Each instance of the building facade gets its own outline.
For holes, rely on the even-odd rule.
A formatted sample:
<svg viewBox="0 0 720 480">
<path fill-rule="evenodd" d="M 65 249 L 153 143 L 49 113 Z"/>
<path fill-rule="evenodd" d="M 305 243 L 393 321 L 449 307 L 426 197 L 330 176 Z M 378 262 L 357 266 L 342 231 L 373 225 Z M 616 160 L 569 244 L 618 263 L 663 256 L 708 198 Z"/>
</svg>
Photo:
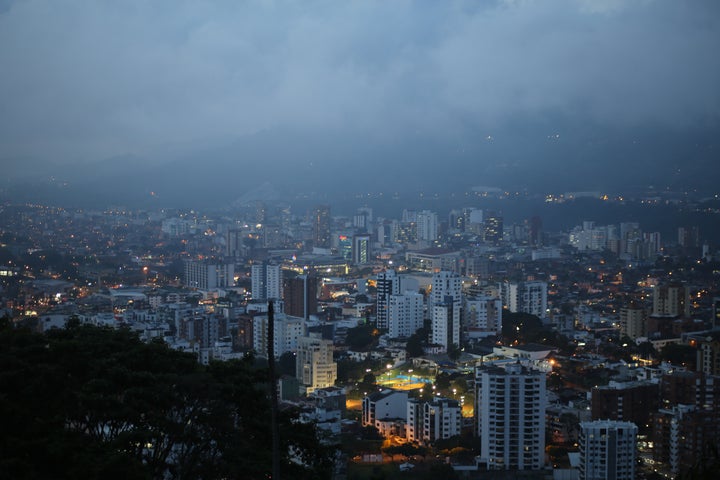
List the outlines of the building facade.
<svg viewBox="0 0 720 480">
<path fill-rule="evenodd" d="M 381 329 L 385 329 L 389 328 L 389 315 L 390 297 L 393 295 L 398 295 L 400 292 L 399 278 L 394 270 L 388 270 L 383 272 L 378 273 L 376 283 L 376 319 L 377 327 Z"/>
<path fill-rule="evenodd" d="M 437 440 L 449 438 L 453 436 L 460 435 L 462 422 L 461 407 L 457 401 L 445 398 L 435 398 L 430 401 L 425 401 L 421 399 L 410 399 L 407 403 L 406 439 L 410 442 L 417 442 L 423 444 L 431 443 Z"/>
<path fill-rule="evenodd" d="M 318 284 L 317 279 L 314 275 L 306 274 L 284 279 L 283 284 L 283 290 L 284 312 L 288 315 L 302 318 L 306 320 L 312 315 L 317 314 L 317 292 Z"/>
<path fill-rule="evenodd" d="M 547 314 L 547 283 L 542 281 L 512 282 L 507 281 L 499 284 L 499 288 L 503 304 L 511 312 L 520 312 L 532 314 L 544 319 Z"/>
<path fill-rule="evenodd" d="M 251 288 L 252 298 L 255 300 L 282 299 L 282 271 L 280 265 L 274 265 L 265 263 L 251 265 Z"/>
<path fill-rule="evenodd" d="M 288 352 L 296 352 L 298 347 L 298 341 L 305 333 L 305 323 L 302 318 L 294 317 L 290 317 L 281 313 L 276 313 L 274 324 L 274 352 L 276 359 Z M 253 347 L 256 353 L 260 357 L 267 358 L 267 350 L 269 338 L 269 321 L 267 315 L 253 317 Z"/>
<path fill-rule="evenodd" d="M 371 254 L 371 239 L 369 235 L 357 235 L 353 237 L 352 252 L 352 260 L 355 265 L 364 265 L 370 263 L 372 259 Z"/>
<path fill-rule="evenodd" d="M 432 276 L 432 288 L 430 296 L 431 328 L 431 338 L 433 344 L 440 345 L 447 351 L 454 345 L 459 347 L 461 340 L 460 334 L 461 330 L 462 290 L 462 279 L 456 272 L 441 271 Z"/>
<path fill-rule="evenodd" d="M 476 368 L 476 408 L 477 432 L 481 442 L 481 462 L 486 463 L 488 470 L 539 470 L 544 466 L 545 447 L 546 377 L 544 373 L 530 369 L 518 363 L 514 363 L 502 368 L 495 366 L 484 366 Z"/>
<path fill-rule="evenodd" d="M 414 334 L 418 329 L 423 327 L 424 313 L 424 298 L 420 293 L 409 291 L 403 294 L 397 295 L 390 295 L 388 309 L 388 333 L 391 338 L 407 338 Z"/>
<path fill-rule="evenodd" d="M 337 363 L 333 361 L 333 342 L 330 340 L 322 339 L 319 333 L 298 338 L 298 344 L 296 360 L 296 377 L 305 388 L 308 394 L 318 389 L 326 388 L 334 386 L 337 376 Z"/>
<path fill-rule="evenodd" d="M 579 475 L 580 480 L 635 480 L 636 449 L 638 428 L 635 423 L 605 420 L 580 423 L 580 437 L 579 441 L 580 455 Z"/>
<path fill-rule="evenodd" d="M 489 336 L 501 334 L 502 329 L 502 301 L 498 298 L 480 295 L 472 297 L 465 298 L 464 314 L 465 322 L 465 331 L 468 338 L 483 338 Z"/>
<path fill-rule="evenodd" d="M 208 262 L 202 261 L 186 260 L 184 263 L 184 283 L 186 287 L 202 290 L 210 290 L 232 286 L 234 285 L 234 265 Z"/>
</svg>

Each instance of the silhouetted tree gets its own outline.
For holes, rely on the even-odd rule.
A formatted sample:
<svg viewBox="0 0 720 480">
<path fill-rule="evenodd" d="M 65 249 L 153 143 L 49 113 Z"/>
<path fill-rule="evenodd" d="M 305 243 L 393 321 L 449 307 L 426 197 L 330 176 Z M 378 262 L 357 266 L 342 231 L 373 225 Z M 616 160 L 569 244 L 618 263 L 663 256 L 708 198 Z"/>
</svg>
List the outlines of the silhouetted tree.
<svg viewBox="0 0 720 480">
<path fill-rule="evenodd" d="M 269 385 L 266 371 L 253 368 L 251 361 L 239 360 L 201 366 L 192 355 L 174 351 L 161 342 L 141 343 L 133 332 L 100 328 L 82 325 L 40 334 L 6 325 L 0 327 L 0 478 L 91 478 L 167 479 L 266 478 L 270 471 Z M 333 453 L 318 442 L 312 425 L 298 425 L 292 412 L 286 412 L 278 418 L 283 431 L 282 464 L 289 478 L 328 477 Z M 289 459 L 290 451 L 303 460 L 303 466 Z"/>
</svg>

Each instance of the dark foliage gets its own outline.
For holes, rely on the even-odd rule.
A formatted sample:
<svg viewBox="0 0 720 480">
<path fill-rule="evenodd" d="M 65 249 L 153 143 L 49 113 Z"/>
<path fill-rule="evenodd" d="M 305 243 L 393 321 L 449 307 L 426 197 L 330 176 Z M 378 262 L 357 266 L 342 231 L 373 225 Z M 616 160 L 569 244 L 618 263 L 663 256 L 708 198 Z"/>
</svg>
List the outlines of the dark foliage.
<svg viewBox="0 0 720 480">
<path fill-rule="evenodd" d="M 271 469 L 268 387 L 267 372 L 253 368 L 249 361 L 213 363 L 206 367 L 198 364 L 193 356 L 174 351 L 161 343 L 143 344 L 132 332 L 77 326 L 41 335 L 4 325 L 0 331 L 0 478 L 26 479 L 33 478 L 63 479 L 67 478 L 138 479 L 162 478 L 185 479 L 242 478 L 266 478 Z M 327 476 L 331 467 L 331 453 L 317 442 L 313 425 L 300 425 L 289 412 L 281 417 L 284 448 L 283 469 L 290 478 L 311 478 Z"/>
</svg>

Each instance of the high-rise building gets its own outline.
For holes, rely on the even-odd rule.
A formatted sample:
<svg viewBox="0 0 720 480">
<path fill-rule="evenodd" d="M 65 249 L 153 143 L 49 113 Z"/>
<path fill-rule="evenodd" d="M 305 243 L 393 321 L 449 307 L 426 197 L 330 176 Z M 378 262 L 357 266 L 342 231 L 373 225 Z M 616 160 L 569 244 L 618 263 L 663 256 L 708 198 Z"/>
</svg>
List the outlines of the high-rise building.
<svg viewBox="0 0 720 480">
<path fill-rule="evenodd" d="M 706 374 L 702 372 L 675 371 L 662 376 L 660 383 L 660 403 L 662 407 L 653 417 L 653 459 L 673 475 L 685 474 L 696 462 L 711 453 L 710 449 L 714 449 L 720 437 L 720 377 Z"/>
<path fill-rule="evenodd" d="M 633 303 L 629 305 L 621 308 L 619 314 L 622 334 L 628 336 L 634 340 L 647 335 L 646 314 L 645 309 Z"/>
<path fill-rule="evenodd" d="M 391 338 L 407 338 L 414 334 L 418 329 L 423 327 L 424 310 L 423 305 L 424 296 L 417 292 L 407 291 L 403 294 L 389 296 L 388 309 L 388 333 Z"/>
<path fill-rule="evenodd" d="M 538 216 L 534 216 L 529 220 L 528 225 L 529 229 L 528 234 L 528 241 L 530 245 L 535 247 L 542 246 L 543 241 L 542 219 Z"/>
<path fill-rule="evenodd" d="M 368 207 L 362 207 L 357 210 L 357 212 L 353 218 L 353 226 L 359 230 L 359 231 L 366 232 L 370 231 L 373 219 L 373 215 L 372 208 Z"/>
<path fill-rule="evenodd" d="M 656 286 L 653 291 L 653 316 L 677 316 L 687 318 L 690 316 L 690 308 L 691 304 L 690 297 L 690 291 L 688 286 L 676 283 Z"/>
<path fill-rule="evenodd" d="M 463 210 L 465 231 L 484 236 L 484 214 L 483 210 L 474 208 L 464 208 Z"/>
<path fill-rule="evenodd" d="M 580 422 L 580 428 L 581 432 L 579 441 L 580 453 L 580 480 L 635 480 L 637 426 L 631 422 L 626 422 L 606 420 L 598 420 L 590 422 Z"/>
<path fill-rule="evenodd" d="M 447 352 L 453 345 L 460 346 L 462 298 L 462 279 L 457 273 L 444 271 L 433 274 L 430 299 L 431 323 L 431 336 L 433 344 L 442 345 Z"/>
<path fill-rule="evenodd" d="M 247 248 L 243 241 L 246 237 L 241 229 L 229 229 L 226 234 L 226 250 L 225 252 L 226 256 L 234 258 L 241 258 Z"/>
<path fill-rule="evenodd" d="M 338 254 L 344 259 L 350 261 L 353 259 L 353 240 L 351 236 L 346 234 L 340 234 L 336 236 Z"/>
<path fill-rule="evenodd" d="M 389 270 L 378 273 L 376 284 L 376 322 L 378 328 L 385 329 L 389 328 L 389 304 L 391 295 L 397 295 L 400 293 L 399 286 L 399 278 L 394 270 Z"/>
<path fill-rule="evenodd" d="M 317 279 L 314 275 L 306 274 L 284 279 L 283 284 L 283 290 L 284 312 L 288 315 L 300 317 L 307 320 L 309 316 L 317 313 L 317 288 L 318 284 Z"/>
<path fill-rule="evenodd" d="M 502 328 L 502 301 L 498 298 L 481 295 L 476 296 L 465 298 L 464 315 L 464 327 L 468 338 L 483 338 L 489 336 L 501 334 Z"/>
<path fill-rule="evenodd" d="M 448 218 L 448 228 L 451 230 L 456 230 L 460 232 L 464 231 L 465 227 L 465 218 L 461 210 L 454 209 L 450 211 Z"/>
<path fill-rule="evenodd" d="M 237 345 L 241 350 L 246 351 L 254 348 L 253 328 L 254 322 L 252 315 L 241 315 L 238 317 L 237 332 Z"/>
<path fill-rule="evenodd" d="M 481 443 L 481 461 L 486 463 L 488 470 L 538 470 L 544 466 L 545 444 L 546 378 L 545 373 L 531 370 L 517 362 L 502 368 L 495 366 L 483 366 L 476 368 L 475 374 L 477 391 L 475 408 L 477 423 L 477 430 Z"/>
<path fill-rule="evenodd" d="M 305 388 L 308 394 L 318 389 L 330 387 L 334 385 L 337 378 L 337 363 L 333 361 L 333 342 L 322 338 L 320 334 L 312 334 L 299 338 L 296 360 L 296 377 Z"/>
<path fill-rule="evenodd" d="M 184 282 L 185 286 L 202 290 L 211 290 L 235 285 L 234 284 L 234 264 L 224 264 L 202 261 L 186 260 L 184 263 Z"/>
<path fill-rule="evenodd" d="M 407 405 L 406 439 L 411 442 L 417 442 L 423 444 L 431 443 L 437 440 L 450 438 L 461 434 L 461 407 L 457 401 L 450 399 L 436 397 L 429 401 L 416 398 L 408 400 Z"/>
<path fill-rule="evenodd" d="M 405 245 L 416 243 L 418 239 L 417 230 L 417 222 L 394 222 L 392 225 L 392 241 L 398 243 Z"/>
<path fill-rule="evenodd" d="M 355 265 L 364 265 L 370 263 L 371 259 L 371 255 L 370 250 L 371 244 L 369 235 L 357 235 L 353 237 L 352 260 Z"/>
<path fill-rule="evenodd" d="M 436 213 L 426 210 L 417 213 L 417 234 L 418 240 L 422 240 L 430 242 L 435 241 L 438 235 L 438 218 Z"/>
<path fill-rule="evenodd" d="M 547 283 L 542 281 L 512 282 L 506 281 L 499 284 L 499 288 L 503 304 L 511 312 L 520 312 L 529 313 L 537 316 L 541 318 L 545 318 L 547 314 Z"/>
<path fill-rule="evenodd" d="M 704 373 L 710 375 L 720 376 L 720 330 L 716 330 L 705 333 L 697 343 L 697 355 L 696 370 Z"/>
<path fill-rule="evenodd" d="M 305 321 L 301 318 L 289 317 L 281 312 L 274 315 L 274 352 L 276 359 L 288 352 L 296 352 L 298 347 L 298 339 L 304 335 L 305 331 Z M 254 317 L 253 322 L 253 346 L 256 353 L 259 357 L 267 358 L 267 350 L 269 338 L 269 322 L 267 314 Z"/>
<path fill-rule="evenodd" d="M 700 245 L 700 238 L 699 227 L 695 226 L 691 226 L 687 227 L 678 227 L 678 244 L 683 247 L 688 248 L 698 248 Z"/>
<path fill-rule="evenodd" d="M 326 205 L 320 205 L 315 208 L 313 214 L 313 232 L 314 246 L 322 248 L 330 248 L 330 230 L 331 232 L 330 223 L 330 206 Z"/>
<path fill-rule="evenodd" d="M 282 271 L 280 265 L 274 265 L 266 263 L 261 263 L 252 265 L 251 270 L 251 288 L 252 298 L 255 300 L 278 299 L 282 299 Z"/>
<path fill-rule="evenodd" d="M 607 385 L 594 387 L 591 391 L 591 417 L 594 421 L 603 419 L 632 422 L 646 430 L 646 425 L 650 424 L 650 415 L 658 406 L 658 384 L 650 381 L 637 381 L 620 383 L 612 381 Z"/>
<path fill-rule="evenodd" d="M 503 240 L 503 217 L 493 212 L 488 212 L 485 218 L 484 225 L 484 242 L 497 245 Z"/>
</svg>

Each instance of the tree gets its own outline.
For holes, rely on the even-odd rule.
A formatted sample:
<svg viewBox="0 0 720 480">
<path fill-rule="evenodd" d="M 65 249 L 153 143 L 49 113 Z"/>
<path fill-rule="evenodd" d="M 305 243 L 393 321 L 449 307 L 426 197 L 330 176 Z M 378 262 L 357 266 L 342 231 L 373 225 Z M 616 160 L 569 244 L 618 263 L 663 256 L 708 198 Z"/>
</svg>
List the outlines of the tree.
<svg viewBox="0 0 720 480">
<path fill-rule="evenodd" d="M 281 375 L 289 375 L 294 377 L 296 374 L 296 355 L 292 352 L 284 352 L 279 358 L 277 363 L 278 369 L 278 373 Z"/>
<path fill-rule="evenodd" d="M 409 357 L 419 357 L 424 354 L 423 341 L 421 337 L 417 332 L 409 337 L 408 341 L 406 345 L 406 350 Z"/>
<path fill-rule="evenodd" d="M 440 390 L 446 390 L 450 388 L 451 377 L 448 373 L 442 372 L 437 375 L 435 381 L 435 387 Z"/>
<path fill-rule="evenodd" d="M 352 328 L 348 329 L 346 339 L 346 345 L 353 350 L 362 350 L 371 347 L 375 340 L 374 332 L 375 330 L 371 324 L 365 324 Z"/>
<path fill-rule="evenodd" d="M 676 365 L 689 365 L 693 369 L 696 361 L 696 349 L 688 345 L 684 345 L 669 343 L 662 348 L 660 352 L 659 357 L 661 360 L 669 362 Z"/>
<path fill-rule="evenodd" d="M 503 320 L 502 331 L 503 341 L 507 344 L 511 344 L 516 341 L 520 343 L 531 343 L 535 342 L 542 343 L 544 339 L 552 332 L 544 327 L 540 318 L 534 315 L 522 312 L 510 312 L 503 309 Z"/>
<path fill-rule="evenodd" d="M 0 329 L 0 379 L 3 389 L 0 401 L 0 478 L 175 478 L 265 478 L 270 471 L 269 386 L 265 370 L 254 368 L 249 360 L 238 360 L 201 366 L 193 356 L 172 350 L 162 343 L 141 343 L 133 332 L 80 325 L 72 328 L 39 334 L 6 325 Z M 296 412 L 284 412 L 279 419 L 282 433 L 282 469 L 291 479 L 328 476 L 333 452 L 318 442 L 313 425 L 298 425 Z M 302 460 L 301 465 L 290 459 L 291 455 Z"/>
<path fill-rule="evenodd" d="M 638 344 L 638 352 L 641 357 L 646 359 L 653 358 L 657 357 L 657 352 L 652 343 L 648 341 Z"/>
<path fill-rule="evenodd" d="M 460 358 L 461 351 L 460 347 L 456 344 L 452 344 L 448 349 L 448 356 L 451 360 L 456 361 Z"/>
</svg>

